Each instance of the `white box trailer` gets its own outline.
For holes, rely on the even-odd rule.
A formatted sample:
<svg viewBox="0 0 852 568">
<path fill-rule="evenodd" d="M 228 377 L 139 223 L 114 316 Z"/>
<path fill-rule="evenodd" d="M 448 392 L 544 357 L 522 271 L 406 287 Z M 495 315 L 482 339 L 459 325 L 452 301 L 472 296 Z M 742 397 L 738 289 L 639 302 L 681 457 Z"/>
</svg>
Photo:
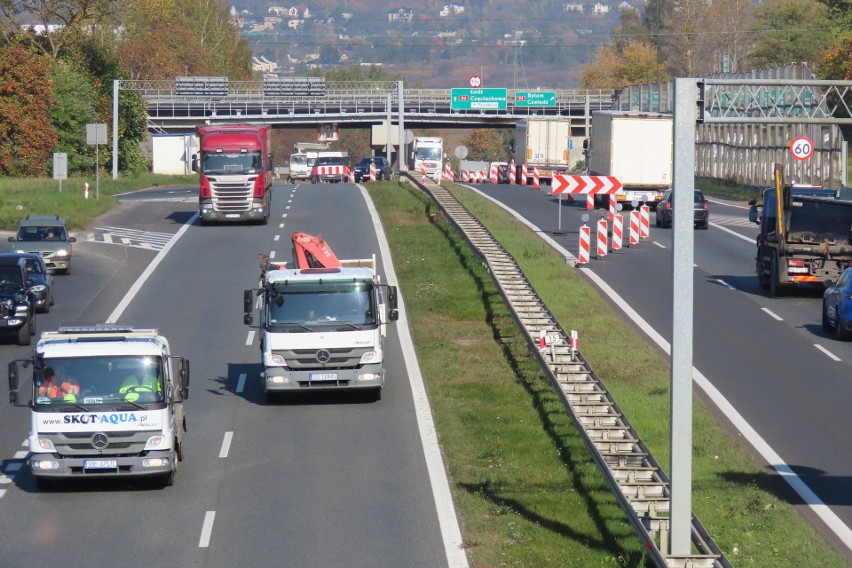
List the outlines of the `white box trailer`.
<svg viewBox="0 0 852 568">
<path fill-rule="evenodd" d="M 515 160 L 520 176 L 520 166 L 526 163 L 528 170 L 528 177 L 533 177 L 532 167 L 538 166 L 540 179 L 548 183 L 554 174 L 563 174 L 568 172 L 570 168 L 569 159 L 569 151 L 571 132 L 571 123 L 569 118 L 531 118 L 516 124 L 515 135 Z"/>
<path fill-rule="evenodd" d="M 587 147 L 588 174 L 598 176 L 613 176 L 619 179 L 623 186 L 623 192 L 616 196 L 619 201 L 630 203 L 634 201 L 655 206 L 672 183 L 673 122 L 670 114 L 620 111 L 594 111 L 592 115 L 591 134 Z"/>
<path fill-rule="evenodd" d="M 199 147 L 198 136 L 189 134 L 154 134 L 152 138 L 152 170 L 154 174 L 173 175 L 194 175 L 191 166 L 191 156 Z"/>
</svg>

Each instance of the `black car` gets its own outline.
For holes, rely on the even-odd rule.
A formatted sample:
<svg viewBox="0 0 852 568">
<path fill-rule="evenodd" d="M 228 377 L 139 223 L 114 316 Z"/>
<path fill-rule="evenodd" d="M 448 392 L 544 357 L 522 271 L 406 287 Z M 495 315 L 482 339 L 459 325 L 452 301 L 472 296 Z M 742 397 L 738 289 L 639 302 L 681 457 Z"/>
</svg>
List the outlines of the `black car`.
<svg viewBox="0 0 852 568">
<path fill-rule="evenodd" d="M 15 332 L 17 336 L 17 344 L 22 345 L 29 345 L 36 331 L 35 299 L 33 293 L 28 290 L 33 283 L 27 276 L 25 259 L 8 255 L 1 255 L 6 258 L 0 258 L 0 331 Z"/>
<path fill-rule="evenodd" d="M 672 207 L 673 190 L 669 188 L 666 192 L 662 200 L 657 204 L 656 209 L 655 222 L 657 227 L 672 227 L 673 211 Z M 709 206 L 701 190 L 695 189 L 693 193 L 694 195 L 694 223 L 697 228 L 703 229 L 707 229 L 709 225 Z"/>
<path fill-rule="evenodd" d="M 381 156 L 374 157 L 363 157 L 360 161 L 354 168 L 354 182 L 370 181 L 370 165 L 374 163 L 376 172 L 376 180 L 391 180 L 393 174 L 391 166 L 387 159 Z"/>
<path fill-rule="evenodd" d="M 29 290 L 33 295 L 37 312 L 48 313 L 50 310 L 50 306 L 54 305 L 53 269 L 48 269 L 43 259 L 40 254 L 32 253 L 5 253 L 0 255 L 0 259 L 7 258 L 23 258 L 26 264 L 27 278 L 31 283 Z"/>
</svg>

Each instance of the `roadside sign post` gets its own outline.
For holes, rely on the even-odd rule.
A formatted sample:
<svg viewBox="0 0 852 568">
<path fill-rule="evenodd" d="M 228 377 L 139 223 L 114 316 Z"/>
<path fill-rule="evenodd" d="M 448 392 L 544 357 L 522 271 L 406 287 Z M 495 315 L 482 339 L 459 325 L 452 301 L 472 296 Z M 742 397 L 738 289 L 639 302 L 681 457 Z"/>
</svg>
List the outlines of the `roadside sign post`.
<svg viewBox="0 0 852 568">
<path fill-rule="evenodd" d="M 98 123 L 94 124 L 87 124 L 86 127 L 87 145 L 95 145 L 96 151 L 95 171 L 96 175 L 96 198 L 99 198 L 99 145 L 107 143 L 107 128 L 105 123 Z"/>
<path fill-rule="evenodd" d="M 53 154 L 53 179 L 58 180 L 59 182 L 59 192 L 62 192 L 62 180 L 68 178 L 67 169 L 67 153 L 55 152 Z"/>
</svg>

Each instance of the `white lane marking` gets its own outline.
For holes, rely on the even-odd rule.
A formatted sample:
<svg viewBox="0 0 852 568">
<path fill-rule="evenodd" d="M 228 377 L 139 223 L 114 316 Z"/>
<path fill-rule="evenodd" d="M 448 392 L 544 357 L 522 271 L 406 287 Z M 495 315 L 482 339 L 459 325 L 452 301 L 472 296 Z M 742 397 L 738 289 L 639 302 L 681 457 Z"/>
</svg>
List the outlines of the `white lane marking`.
<svg viewBox="0 0 852 568">
<path fill-rule="evenodd" d="M 288 204 L 285 208 L 285 210 L 289 210 L 290 208 L 290 207 Z"/>
<path fill-rule="evenodd" d="M 4 485 L 11 484 L 14 478 L 14 476 L 8 476 L 4 474 L 0 474 L 0 485 Z"/>
<path fill-rule="evenodd" d="M 654 245 L 658 246 L 659 248 L 666 249 L 667 247 L 656 241 L 652 241 Z"/>
<path fill-rule="evenodd" d="M 241 373 L 238 379 L 238 383 L 235 392 L 239 393 L 243 392 L 247 375 L 245 373 Z"/>
<path fill-rule="evenodd" d="M 245 345 L 249 346 L 253 344 L 255 334 L 255 330 L 249 330 L 246 341 Z"/>
<path fill-rule="evenodd" d="M 194 222 L 198 216 L 197 211 L 187 221 L 174 235 L 168 243 L 158 253 L 131 287 L 107 319 L 105 323 L 116 323 L 130 303 L 160 263 L 170 251 L 175 244 L 183 235 Z"/>
<path fill-rule="evenodd" d="M 279 241 L 280 239 L 280 235 L 277 234 L 275 235 L 273 240 L 275 241 Z"/>
<path fill-rule="evenodd" d="M 829 351 L 829 350 L 822 346 L 818 344 L 814 344 L 815 347 L 826 355 L 833 360 L 838 362 L 842 361 L 842 359 L 838 357 Z"/>
<path fill-rule="evenodd" d="M 287 217 L 287 213 L 286 212 L 282 214 L 282 218 L 286 218 Z"/>
<path fill-rule="evenodd" d="M 269 255 L 270 260 L 275 258 L 276 251 L 274 250 L 272 250 Z"/>
<path fill-rule="evenodd" d="M 709 224 L 714 227 L 724 232 L 753 244 L 755 243 L 755 238 L 746 236 L 725 227 L 717 223 L 711 222 Z"/>
<path fill-rule="evenodd" d="M 422 375 L 418 366 L 402 294 L 398 292 L 399 322 L 396 327 L 414 400 L 416 416 L 440 528 L 448 566 L 452 568 L 465 568 L 469 566 L 464 543 L 435 429 L 434 421 L 425 388 Z M 378 214 L 364 185 L 357 185 L 372 217 L 374 229 L 380 248 L 380 256 L 389 285 L 397 285 L 398 281 L 395 272 L 389 246 Z"/>
<path fill-rule="evenodd" d="M 736 288 L 728 283 L 722 279 L 718 278 L 711 278 L 710 281 L 716 282 L 732 290 L 736 290 Z"/>
<path fill-rule="evenodd" d="M 764 307 L 760 309 L 778 321 L 783 321 L 783 318 L 782 318 L 767 308 Z"/>
<path fill-rule="evenodd" d="M 279 228 L 283 229 L 284 227 L 284 223 L 280 223 L 279 226 Z"/>
<path fill-rule="evenodd" d="M 201 548 L 205 548 L 209 547 L 213 525 L 216 513 L 215 511 L 206 511 L 199 540 L 198 546 Z"/>
<path fill-rule="evenodd" d="M 233 431 L 225 431 L 222 443 L 219 454 L 219 458 L 227 458 L 231 444 L 233 436 Z"/>
<path fill-rule="evenodd" d="M 13 459 L 25 459 L 29 453 L 28 451 L 18 451 L 13 455 Z"/>
</svg>

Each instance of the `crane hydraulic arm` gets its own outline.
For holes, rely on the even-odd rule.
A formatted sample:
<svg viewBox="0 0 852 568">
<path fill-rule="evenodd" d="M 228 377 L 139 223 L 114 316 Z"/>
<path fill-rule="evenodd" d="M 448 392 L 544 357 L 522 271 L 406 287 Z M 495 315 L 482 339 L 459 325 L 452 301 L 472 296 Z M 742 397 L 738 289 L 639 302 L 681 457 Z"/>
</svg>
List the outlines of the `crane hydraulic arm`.
<svg viewBox="0 0 852 568">
<path fill-rule="evenodd" d="M 341 263 L 334 253 L 321 236 L 315 236 L 300 232 L 294 232 L 291 238 L 293 245 L 293 257 L 298 269 L 313 268 L 341 268 Z"/>
</svg>

